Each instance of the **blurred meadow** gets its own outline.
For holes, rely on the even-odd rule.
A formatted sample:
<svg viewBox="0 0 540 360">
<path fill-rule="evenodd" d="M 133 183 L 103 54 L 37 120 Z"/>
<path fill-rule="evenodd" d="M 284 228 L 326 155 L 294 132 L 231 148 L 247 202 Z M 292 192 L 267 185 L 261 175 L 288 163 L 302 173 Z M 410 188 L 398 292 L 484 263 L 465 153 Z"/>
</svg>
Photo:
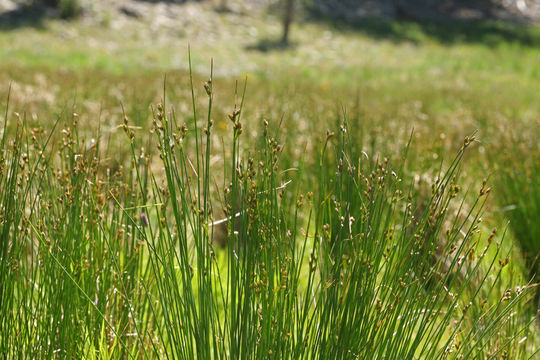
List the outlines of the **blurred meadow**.
<svg viewBox="0 0 540 360">
<path fill-rule="evenodd" d="M 202 0 L 198 1 L 102 0 L 0 0 L 0 103 L 2 111 L 0 150 L 0 358 L 178 359 L 537 359 L 540 353 L 540 49 L 540 4 L 534 0 L 378 0 Z"/>
</svg>

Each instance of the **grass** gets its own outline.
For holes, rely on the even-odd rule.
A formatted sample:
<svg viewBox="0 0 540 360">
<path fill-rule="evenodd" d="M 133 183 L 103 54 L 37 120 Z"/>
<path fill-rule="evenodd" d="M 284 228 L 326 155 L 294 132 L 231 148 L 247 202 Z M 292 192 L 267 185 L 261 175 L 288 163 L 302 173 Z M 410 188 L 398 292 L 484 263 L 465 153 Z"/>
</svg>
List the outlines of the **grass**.
<svg viewBox="0 0 540 360">
<path fill-rule="evenodd" d="M 43 29 L 23 28 L 0 33 L 1 96 L 8 98 L 1 144 L 0 352 L 9 358 L 320 358 L 531 359 L 538 355 L 538 316 L 535 303 L 535 179 L 538 79 L 536 29 L 502 28 L 497 33 L 522 34 L 517 42 L 501 34 L 494 47 L 472 39 L 448 43 L 429 27 L 406 23 L 393 24 L 397 38 L 382 26 L 375 41 L 369 28 L 344 28 L 304 23 L 293 29 L 296 48 L 278 53 L 249 51 L 250 41 L 231 41 L 229 46 L 210 46 L 203 37 L 191 46 L 196 57 L 185 66 L 184 46 L 170 51 L 170 37 L 141 50 L 142 35 L 128 25 L 123 33 L 114 33 L 83 23 L 68 24 L 49 20 Z M 248 27 L 271 33 L 279 28 L 249 17 L 246 27 L 225 28 L 235 40 Z M 220 60 L 207 80 L 201 63 L 212 55 Z M 109 35 L 110 46 L 104 52 L 78 44 L 102 41 Z M 247 87 L 234 80 L 248 75 Z M 165 90 L 161 72 L 168 69 Z"/>
<path fill-rule="evenodd" d="M 497 173 L 499 201 L 505 216 L 510 222 L 510 227 L 514 233 L 526 263 L 526 269 L 525 276 L 529 278 L 531 282 L 538 283 L 540 271 L 539 264 L 540 245 L 538 241 L 540 233 L 536 219 L 539 214 L 540 195 L 538 191 L 538 185 L 540 170 L 537 143 L 524 134 L 514 134 L 510 129 L 508 133 L 509 140 L 516 144 L 510 152 L 493 160 Z M 540 293 L 537 293 L 537 302 L 540 298 Z"/>
<path fill-rule="evenodd" d="M 243 95 L 229 116 L 232 126 L 231 155 L 226 166 L 223 196 L 217 198 L 210 185 L 215 177 L 211 161 L 213 82 L 204 83 L 208 99 L 206 125 L 202 130 L 195 123 L 180 125 L 174 113 L 161 103 L 155 108 L 152 147 L 157 146 L 161 169 L 157 173 L 150 168 L 150 156 L 135 144 L 151 140 L 136 136 L 126 115 L 122 126 L 132 153 L 131 167 L 116 175 L 101 165 L 101 142 L 89 143 L 78 134 L 77 116 L 64 119 L 61 139 L 30 128 L 20 119 L 13 142 L 4 142 L 3 195 L 3 283 L 14 296 L 2 302 L 2 352 L 10 357 L 61 356 L 107 357 L 240 358 L 360 358 L 374 354 L 391 357 L 460 358 L 495 357 L 503 353 L 515 359 L 534 353 L 533 318 L 520 310 L 530 289 L 526 287 L 497 292 L 506 285 L 501 274 L 506 264 L 493 232 L 481 248 L 478 224 L 488 191 L 485 184 L 467 209 L 457 184 L 463 154 L 475 139 L 467 137 L 450 165 L 433 184 L 431 195 L 419 216 L 414 216 L 413 186 L 403 178 L 406 155 L 393 168 L 388 160 L 365 160 L 355 142 L 351 142 L 346 118 L 336 134 L 329 132 L 319 152 L 319 178 L 314 192 L 301 193 L 302 166 L 289 189 L 279 165 L 281 146 L 265 121 L 258 154 L 247 158 L 241 154 Z M 221 204 L 227 225 L 224 250 L 212 242 L 216 222 L 214 211 Z M 186 146 L 189 135 L 195 137 L 194 153 Z M 200 117 L 193 97 L 193 119 Z"/>
</svg>

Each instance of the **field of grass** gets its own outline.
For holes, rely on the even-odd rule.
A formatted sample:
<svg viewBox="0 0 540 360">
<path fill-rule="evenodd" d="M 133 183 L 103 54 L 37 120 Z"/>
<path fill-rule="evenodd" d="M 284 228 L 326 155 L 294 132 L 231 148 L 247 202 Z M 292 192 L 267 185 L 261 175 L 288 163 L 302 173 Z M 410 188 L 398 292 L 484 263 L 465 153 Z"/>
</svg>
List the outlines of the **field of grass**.
<svg viewBox="0 0 540 360">
<path fill-rule="evenodd" d="M 538 311 L 540 182 L 540 28 L 493 23 L 452 25 L 370 22 L 356 26 L 320 23 L 297 24 L 293 29 L 294 48 L 261 52 L 260 47 L 280 34 L 275 21 L 224 13 L 198 29 L 138 29 L 134 22 L 115 30 L 114 18 L 97 22 L 47 20 L 39 26 L 0 28 L 0 99 L 5 99 L 0 146 L 0 355 L 10 359 L 29 358 L 318 359 L 535 359 L 540 351 Z"/>
</svg>

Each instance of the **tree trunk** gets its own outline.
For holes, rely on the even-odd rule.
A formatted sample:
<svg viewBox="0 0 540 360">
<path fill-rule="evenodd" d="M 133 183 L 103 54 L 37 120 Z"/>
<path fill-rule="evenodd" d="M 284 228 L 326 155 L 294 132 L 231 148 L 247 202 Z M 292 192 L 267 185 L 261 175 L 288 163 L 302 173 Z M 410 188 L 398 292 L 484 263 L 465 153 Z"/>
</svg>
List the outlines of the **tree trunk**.
<svg viewBox="0 0 540 360">
<path fill-rule="evenodd" d="M 289 42 L 289 34 L 290 26 L 292 22 L 294 14 L 294 0 L 283 0 L 285 1 L 284 6 L 283 27 L 282 44 L 288 44 Z"/>
</svg>

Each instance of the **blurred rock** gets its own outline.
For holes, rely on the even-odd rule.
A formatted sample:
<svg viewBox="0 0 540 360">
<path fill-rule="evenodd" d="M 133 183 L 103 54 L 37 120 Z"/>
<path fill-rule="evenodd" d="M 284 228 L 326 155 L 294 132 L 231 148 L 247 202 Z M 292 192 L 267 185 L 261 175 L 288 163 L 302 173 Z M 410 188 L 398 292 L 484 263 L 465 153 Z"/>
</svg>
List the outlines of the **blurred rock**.
<svg viewBox="0 0 540 360">
<path fill-rule="evenodd" d="M 12 0 L 0 0 L 0 12 L 7 11 L 11 11 L 15 10 L 18 6 L 16 2 Z"/>
</svg>

